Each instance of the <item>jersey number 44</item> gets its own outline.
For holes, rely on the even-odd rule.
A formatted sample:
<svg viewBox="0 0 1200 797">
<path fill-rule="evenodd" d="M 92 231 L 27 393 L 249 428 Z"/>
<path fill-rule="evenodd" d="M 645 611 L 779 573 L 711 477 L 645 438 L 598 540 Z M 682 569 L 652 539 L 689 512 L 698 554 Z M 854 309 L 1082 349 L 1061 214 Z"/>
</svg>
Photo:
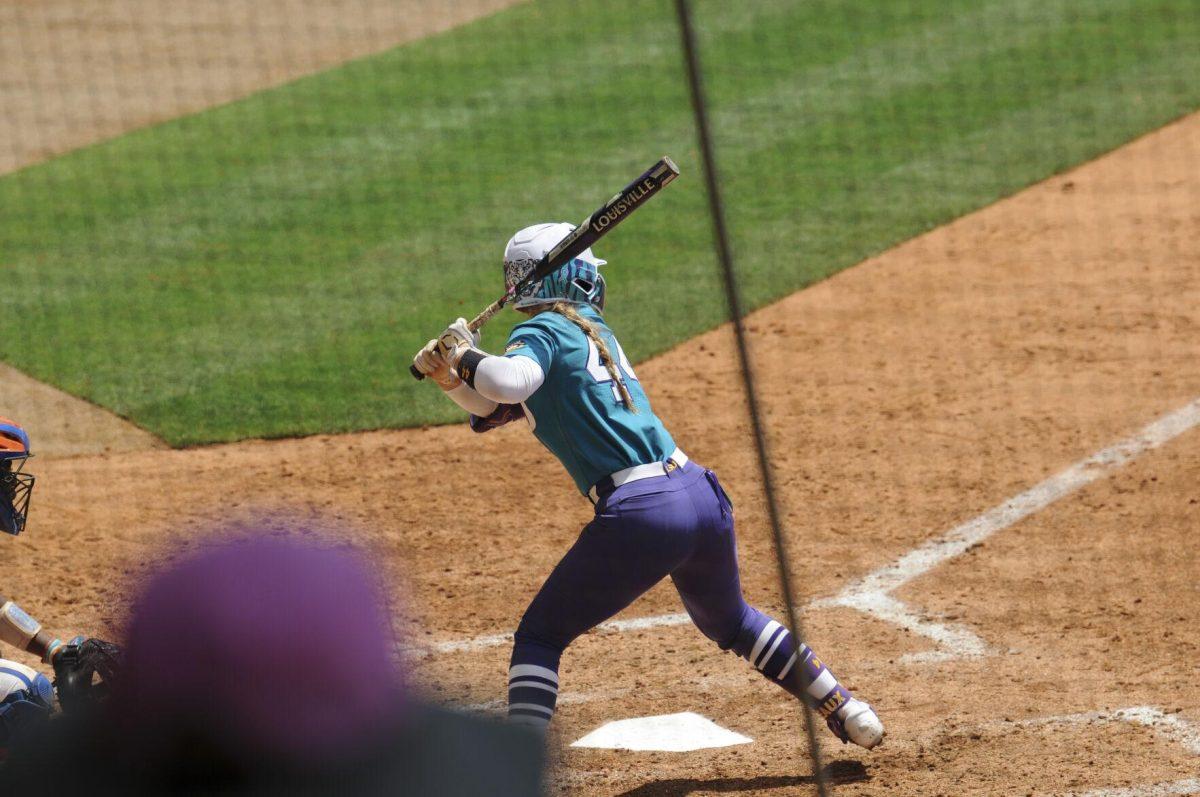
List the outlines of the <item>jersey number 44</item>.
<svg viewBox="0 0 1200 797">
<path fill-rule="evenodd" d="M 587 370 L 597 383 L 609 383 L 616 403 L 623 403 L 616 383 L 601 360 L 597 346 L 592 340 L 588 339 L 588 353 Z M 629 361 L 619 343 L 614 339 L 612 348 L 615 348 L 618 365 L 618 369 L 626 380 L 638 381 Z"/>
</svg>

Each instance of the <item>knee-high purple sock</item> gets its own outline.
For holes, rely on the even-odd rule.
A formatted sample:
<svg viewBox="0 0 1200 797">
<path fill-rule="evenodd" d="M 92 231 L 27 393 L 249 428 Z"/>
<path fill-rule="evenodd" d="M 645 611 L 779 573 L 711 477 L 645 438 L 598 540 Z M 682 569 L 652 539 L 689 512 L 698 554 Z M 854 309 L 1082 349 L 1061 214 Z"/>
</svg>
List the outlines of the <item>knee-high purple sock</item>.
<svg viewBox="0 0 1200 797">
<path fill-rule="evenodd" d="M 788 630 L 756 609 L 751 608 L 746 614 L 742 626 L 732 648 L 737 654 L 748 661 L 767 677 L 797 697 L 805 700 L 827 719 L 853 697 L 837 680 L 831 671 L 816 657 L 811 649 L 803 643 L 797 648 Z"/>
</svg>

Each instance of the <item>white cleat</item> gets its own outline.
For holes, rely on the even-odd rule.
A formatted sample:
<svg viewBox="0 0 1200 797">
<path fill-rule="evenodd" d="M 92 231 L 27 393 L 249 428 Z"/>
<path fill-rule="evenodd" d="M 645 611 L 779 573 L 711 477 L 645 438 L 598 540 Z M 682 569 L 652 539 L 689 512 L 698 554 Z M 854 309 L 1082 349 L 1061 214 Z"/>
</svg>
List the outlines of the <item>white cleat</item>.
<svg viewBox="0 0 1200 797">
<path fill-rule="evenodd" d="M 843 741 L 850 741 L 868 750 L 873 748 L 880 744 L 885 734 L 884 726 L 878 716 L 869 704 L 856 698 L 852 698 L 837 713 L 841 719 L 839 723 L 844 731 Z"/>
</svg>

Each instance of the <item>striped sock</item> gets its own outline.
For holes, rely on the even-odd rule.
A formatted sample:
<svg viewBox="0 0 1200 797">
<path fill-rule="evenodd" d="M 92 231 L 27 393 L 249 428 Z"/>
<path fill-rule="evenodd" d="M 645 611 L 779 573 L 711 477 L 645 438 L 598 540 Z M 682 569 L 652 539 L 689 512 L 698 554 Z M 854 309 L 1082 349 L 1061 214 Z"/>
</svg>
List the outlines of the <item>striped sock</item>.
<svg viewBox="0 0 1200 797">
<path fill-rule="evenodd" d="M 558 676 L 555 670 L 535 664 L 513 664 L 509 671 L 508 696 L 508 717 L 511 722 L 542 729 L 547 727 L 554 713 L 558 694 Z"/>
<path fill-rule="evenodd" d="M 817 711 L 827 722 L 834 733 L 840 737 L 844 737 L 837 712 L 845 706 L 852 697 L 851 693 L 842 686 L 830 670 L 819 660 L 808 646 L 802 643 L 796 657 L 802 664 L 801 679 L 806 685 L 806 696 Z"/>
<path fill-rule="evenodd" d="M 801 644 L 797 650 L 790 633 L 779 623 L 752 609 L 732 649 L 748 661 L 766 676 L 796 696 L 805 700 L 827 719 L 851 698 L 851 694 L 839 684 L 835 676 L 815 655 L 807 645 Z M 803 691 L 798 692 L 792 670 L 800 664 L 799 680 Z"/>
</svg>

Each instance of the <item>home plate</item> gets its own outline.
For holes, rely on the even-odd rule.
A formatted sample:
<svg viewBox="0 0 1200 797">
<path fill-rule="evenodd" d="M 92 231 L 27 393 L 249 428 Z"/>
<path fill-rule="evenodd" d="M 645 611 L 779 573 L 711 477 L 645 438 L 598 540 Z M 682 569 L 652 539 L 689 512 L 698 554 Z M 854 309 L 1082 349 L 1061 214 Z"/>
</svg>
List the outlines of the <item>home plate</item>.
<svg viewBox="0 0 1200 797">
<path fill-rule="evenodd" d="M 593 731 L 570 745 L 574 747 L 614 749 L 641 751 L 685 752 L 703 749 L 724 747 L 753 742 L 750 738 L 721 727 L 704 717 L 691 712 L 629 719 L 610 722 Z"/>
</svg>

